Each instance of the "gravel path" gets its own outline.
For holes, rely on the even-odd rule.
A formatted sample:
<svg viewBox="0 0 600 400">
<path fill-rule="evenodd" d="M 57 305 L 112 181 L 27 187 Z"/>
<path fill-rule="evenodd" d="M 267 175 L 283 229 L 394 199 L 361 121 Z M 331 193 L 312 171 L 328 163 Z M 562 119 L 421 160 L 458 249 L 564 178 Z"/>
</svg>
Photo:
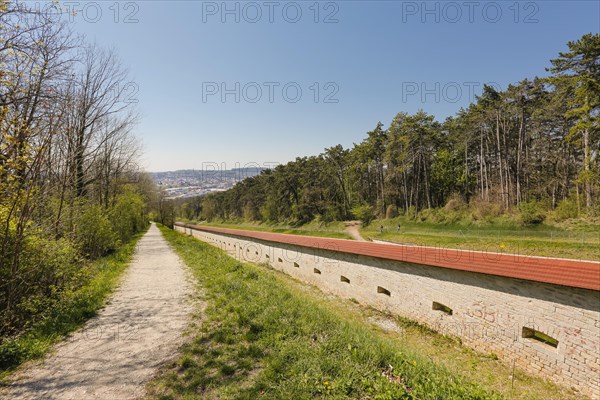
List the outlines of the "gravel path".
<svg viewBox="0 0 600 400">
<path fill-rule="evenodd" d="M 190 277 L 176 254 L 172 251 L 156 226 L 152 225 L 148 232 L 139 242 L 136 254 L 120 285 L 99 315 L 86 323 L 85 327 L 56 347 L 55 352 L 45 360 L 26 367 L 16 375 L 8 388 L 0 392 L 0 398 L 15 399 L 70 399 L 85 400 L 89 399 L 116 400 L 137 398 L 144 395 L 144 384 L 153 376 L 160 364 L 174 355 L 182 340 L 182 332 L 187 325 L 192 311 L 191 295 L 193 288 Z"/>
<path fill-rule="evenodd" d="M 361 221 L 346 221 L 345 224 L 346 226 L 344 230 L 347 233 L 355 240 L 360 241 L 367 241 L 362 236 L 359 229 L 361 225 Z"/>
</svg>

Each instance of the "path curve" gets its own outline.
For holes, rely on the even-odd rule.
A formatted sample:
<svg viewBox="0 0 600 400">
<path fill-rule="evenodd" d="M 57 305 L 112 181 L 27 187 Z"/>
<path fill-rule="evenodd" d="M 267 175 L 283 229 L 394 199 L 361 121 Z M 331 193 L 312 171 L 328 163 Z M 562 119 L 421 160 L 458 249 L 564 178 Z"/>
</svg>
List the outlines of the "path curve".
<svg viewBox="0 0 600 400">
<path fill-rule="evenodd" d="M 192 312 L 191 294 L 193 289 L 190 276 L 179 258 L 168 245 L 157 227 L 153 224 L 138 244 L 135 256 L 120 285 L 98 316 L 88 321 L 82 329 L 56 347 L 56 351 L 45 360 L 25 368 L 16 374 L 8 388 L 0 392 L 0 398 L 21 399 L 75 399 L 79 400 L 96 399 L 133 399 L 144 395 L 144 386 L 164 361 L 172 357 L 182 341 L 182 332 L 186 327 Z"/>
<path fill-rule="evenodd" d="M 359 221 L 346 221 L 345 223 L 344 221 L 345 227 L 344 231 L 350 235 L 354 240 L 361 241 L 368 241 L 361 236 L 359 228 L 363 224 Z"/>
</svg>

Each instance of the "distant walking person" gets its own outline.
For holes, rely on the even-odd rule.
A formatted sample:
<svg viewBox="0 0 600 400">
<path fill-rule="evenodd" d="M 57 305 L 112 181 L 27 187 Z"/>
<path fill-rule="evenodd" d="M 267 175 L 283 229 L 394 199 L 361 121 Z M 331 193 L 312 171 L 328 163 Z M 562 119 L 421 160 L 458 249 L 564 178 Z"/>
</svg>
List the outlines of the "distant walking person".
<svg viewBox="0 0 600 400">
<path fill-rule="evenodd" d="M 399 234 L 400 230 L 401 227 L 399 223 L 397 226 L 397 231 Z"/>
<path fill-rule="evenodd" d="M 383 225 L 381 225 L 380 228 L 380 233 L 383 233 L 384 229 Z"/>
</svg>

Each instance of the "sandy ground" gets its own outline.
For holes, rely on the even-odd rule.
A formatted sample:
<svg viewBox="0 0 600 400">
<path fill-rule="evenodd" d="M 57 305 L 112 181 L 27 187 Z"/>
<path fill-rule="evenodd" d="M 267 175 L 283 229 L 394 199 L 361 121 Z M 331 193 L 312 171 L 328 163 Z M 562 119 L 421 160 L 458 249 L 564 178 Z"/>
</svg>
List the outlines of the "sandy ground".
<svg viewBox="0 0 600 400">
<path fill-rule="evenodd" d="M 154 224 L 140 241 L 132 264 L 125 274 L 120 285 L 99 315 L 91 320 L 79 331 L 59 345 L 47 359 L 25 367 L 16 374 L 8 388 L 0 391 L 0 398 L 15 399 L 70 399 L 85 400 L 89 399 L 116 400 L 137 398 L 144 395 L 144 385 L 153 375 L 161 363 L 174 356 L 178 347 L 182 342 L 182 333 L 188 323 L 192 310 L 191 294 L 194 287 L 188 273 L 179 258 L 170 248 Z"/>
<path fill-rule="evenodd" d="M 345 224 L 346 225 L 344 231 L 353 237 L 354 240 L 361 241 L 367 241 L 361 235 L 359 229 L 361 225 L 361 221 L 346 221 Z"/>
</svg>

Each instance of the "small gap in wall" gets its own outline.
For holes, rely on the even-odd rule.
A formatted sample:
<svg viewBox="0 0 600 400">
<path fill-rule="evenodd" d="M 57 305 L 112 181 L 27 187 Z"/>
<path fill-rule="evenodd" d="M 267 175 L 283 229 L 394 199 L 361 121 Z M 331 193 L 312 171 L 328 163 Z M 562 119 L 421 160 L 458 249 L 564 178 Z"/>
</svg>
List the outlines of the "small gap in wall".
<svg viewBox="0 0 600 400">
<path fill-rule="evenodd" d="M 378 286 L 377 289 L 377 293 L 382 294 L 389 296 L 391 296 L 391 292 L 388 290 L 380 286 Z"/>
<path fill-rule="evenodd" d="M 543 343 L 552 347 L 557 348 L 558 344 L 558 340 L 544 333 L 531 328 L 523 327 L 522 330 L 522 337 L 531 339 Z"/>
<path fill-rule="evenodd" d="M 265 256 L 268 260 L 270 257 L 267 253 Z"/>
<path fill-rule="evenodd" d="M 294 262 L 293 264 L 295 268 L 299 268 L 300 266 L 298 263 Z"/>
<path fill-rule="evenodd" d="M 321 274 L 321 271 L 319 269 L 315 268 L 314 267 L 313 272 L 316 274 Z"/>
<path fill-rule="evenodd" d="M 433 310 L 441 311 L 446 314 L 448 315 L 452 315 L 453 314 L 453 310 L 449 307 L 443 304 L 437 302 L 433 302 L 432 307 Z"/>
<path fill-rule="evenodd" d="M 340 276 L 340 281 L 346 283 L 350 283 L 350 281 L 347 277 L 343 276 Z"/>
<path fill-rule="evenodd" d="M 278 258 L 278 262 L 282 263 L 283 262 L 282 258 Z"/>
</svg>

